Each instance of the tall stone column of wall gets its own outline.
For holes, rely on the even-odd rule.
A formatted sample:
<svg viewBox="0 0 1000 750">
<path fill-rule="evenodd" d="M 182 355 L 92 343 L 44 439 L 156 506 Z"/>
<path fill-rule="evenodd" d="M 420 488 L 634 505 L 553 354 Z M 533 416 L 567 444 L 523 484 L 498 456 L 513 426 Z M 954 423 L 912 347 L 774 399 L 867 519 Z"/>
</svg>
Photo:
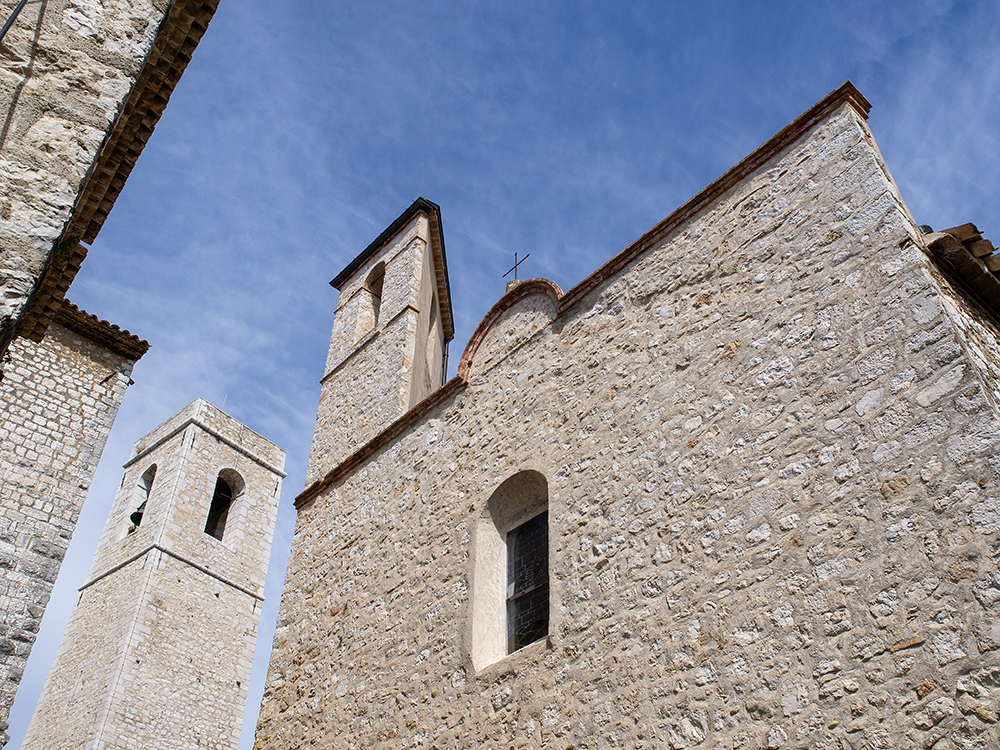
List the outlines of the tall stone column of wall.
<svg viewBox="0 0 1000 750">
<path fill-rule="evenodd" d="M 973 328 L 977 346 L 996 352 L 1000 338 L 992 314 L 967 304 L 959 334 L 945 312 L 960 295 L 929 258 L 854 102 L 808 114 L 717 185 L 562 298 L 555 313 L 530 298 L 515 303 L 480 344 L 491 366 L 469 368 L 444 401 L 413 416 L 404 430 L 373 443 L 360 464 L 333 471 L 302 495 L 257 736 L 258 750 L 315 746 L 444 747 L 735 747 L 991 747 L 997 744 L 1000 576 L 996 563 L 1000 542 L 1000 426 L 965 346 Z M 528 471 L 545 478 L 549 521 L 550 620 L 547 639 L 487 664 L 475 662 L 476 556 L 494 492 L 509 478 Z M 498 355 L 508 338 L 520 344 Z"/>
<path fill-rule="evenodd" d="M 74 309 L 51 326 L 41 344 L 18 338 L 9 350 L 5 376 L 0 385 L 0 553 L 0 719 L 3 729 L 53 586 L 106 441 L 127 386 L 133 365 L 148 345 Z M 109 349 L 108 337 L 122 345 Z"/>
<path fill-rule="evenodd" d="M 168 7 L 166 0 L 109 5 L 95 0 L 56 0 L 26 5 L 4 41 L 4 64 L 0 69 L 0 327 L 0 351 L 7 346 L 12 328 L 61 235 L 79 192 L 137 78 Z M 5 20 L 17 3 L 11 0 L 0 5 Z"/>
<path fill-rule="evenodd" d="M 217 0 L 138 0 L 111 3 L 98 0 L 47 0 L 26 5 L 5 37 L 0 54 L 0 355 L 6 350 L 19 320 L 27 313 L 33 320 L 20 333 L 40 338 L 47 323 L 49 296 L 59 301 L 86 252 L 76 241 L 92 242 L 132 168 L 213 13 Z M 16 6 L 16 0 L 1 0 L 0 11 L 5 21 Z M 37 287 L 46 272 L 51 286 L 43 295 Z M 30 297 L 38 309 L 26 310 Z"/>
<path fill-rule="evenodd" d="M 200 398 L 138 442 L 128 464 L 90 569 L 21 747 L 29 749 L 100 747 L 109 749 L 204 747 L 235 750 L 238 744 L 249 681 L 283 471 L 284 451 Z M 211 534 L 207 525 L 221 478 L 234 494 L 222 527 Z M 142 508 L 138 525 L 132 518 Z"/>
</svg>

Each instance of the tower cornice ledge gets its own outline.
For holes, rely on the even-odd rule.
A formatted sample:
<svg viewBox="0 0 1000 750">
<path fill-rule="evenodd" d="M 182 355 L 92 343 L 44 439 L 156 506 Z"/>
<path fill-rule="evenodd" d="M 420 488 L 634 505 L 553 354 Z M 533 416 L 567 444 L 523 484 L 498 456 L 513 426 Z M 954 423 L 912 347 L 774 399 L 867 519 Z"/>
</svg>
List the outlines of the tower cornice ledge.
<svg viewBox="0 0 1000 750">
<path fill-rule="evenodd" d="M 284 479 L 288 476 L 283 470 L 269 463 L 223 435 L 196 417 L 189 417 L 167 433 L 163 435 L 141 451 L 130 458 L 122 467 L 127 469 L 162 444 L 185 430 L 188 426 L 193 424 L 213 437 L 249 458 L 256 463 L 271 472 Z"/>
</svg>

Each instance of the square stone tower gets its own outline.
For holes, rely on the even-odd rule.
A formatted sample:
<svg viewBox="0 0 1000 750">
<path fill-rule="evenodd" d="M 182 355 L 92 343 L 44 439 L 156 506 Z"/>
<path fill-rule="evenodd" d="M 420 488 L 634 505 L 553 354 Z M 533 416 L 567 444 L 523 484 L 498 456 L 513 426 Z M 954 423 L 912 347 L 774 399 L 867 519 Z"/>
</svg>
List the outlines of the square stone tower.
<svg viewBox="0 0 1000 750">
<path fill-rule="evenodd" d="M 320 478 L 442 385 L 447 369 L 447 345 L 455 335 L 439 206 L 420 197 L 330 283 L 340 292 L 320 399 L 307 475 L 306 485 Z"/>
<path fill-rule="evenodd" d="M 22 748 L 237 748 L 281 486 L 285 453 L 281 449 L 200 398 L 136 443 L 83 587 L 27 733 Z"/>
</svg>

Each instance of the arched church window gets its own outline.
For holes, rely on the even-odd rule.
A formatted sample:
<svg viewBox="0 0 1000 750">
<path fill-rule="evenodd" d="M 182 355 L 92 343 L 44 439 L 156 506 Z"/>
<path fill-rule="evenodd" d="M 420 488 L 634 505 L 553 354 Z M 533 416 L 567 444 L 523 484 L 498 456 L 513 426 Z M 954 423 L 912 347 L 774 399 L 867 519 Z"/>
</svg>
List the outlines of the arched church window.
<svg viewBox="0 0 1000 750">
<path fill-rule="evenodd" d="M 157 467 L 153 463 L 141 476 L 137 488 L 137 495 L 139 502 L 135 511 L 130 514 L 130 519 L 131 525 L 128 530 L 128 533 L 132 533 L 140 527 L 155 477 Z"/>
<path fill-rule="evenodd" d="M 472 659 L 475 670 L 481 669 L 526 646 L 545 639 L 549 633 L 549 583 L 548 492 L 546 478 L 541 474 L 531 470 L 520 472 L 508 478 L 490 496 L 476 524 L 472 589 Z"/>
<path fill-rule="evenodd" d="M 218 476 L 216 484 L 205 525 L 204 532 L 219 540 L 223 540 L 226 527 L 232 512 L 232 508 L 234 501 L 242 492 L 244 484 L 239 474 L 232 470 L 224 469 Z"/>
<path fill-rule="evenodd" d="M 544 511 L 507 533 L 507 652 L 511 653 L 547 636 L 549 611 L 548 548 L 548 511 Z"/>
</svg>

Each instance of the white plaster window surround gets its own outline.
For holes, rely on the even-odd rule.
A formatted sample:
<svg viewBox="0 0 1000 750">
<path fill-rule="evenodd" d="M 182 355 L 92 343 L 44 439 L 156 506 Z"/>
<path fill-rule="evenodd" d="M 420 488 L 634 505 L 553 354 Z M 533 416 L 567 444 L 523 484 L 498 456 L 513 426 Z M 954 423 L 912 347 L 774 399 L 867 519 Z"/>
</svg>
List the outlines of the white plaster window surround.
<svg viewBox="0 0 1000 750">
<path fill-rule="evenodd" d="M 496 489 L 484 505 L 476 522 L 472 560 L 471 633 L 470 654 L 474 670 L 479 671 L 513 653 L 508 644 L 509 617 L 508 612 L 508 534 L 543 514 L 547 517 L 548 503 L 548 485 L 544 476 L 537 471 L 525 470 L 511 476 Z M 545 631 L 533 644 L 546 641 L 545 637 L 550 631 L 547 623 Z M 544 554 L 548 560 L 548 548 Z"/>
</svg>

